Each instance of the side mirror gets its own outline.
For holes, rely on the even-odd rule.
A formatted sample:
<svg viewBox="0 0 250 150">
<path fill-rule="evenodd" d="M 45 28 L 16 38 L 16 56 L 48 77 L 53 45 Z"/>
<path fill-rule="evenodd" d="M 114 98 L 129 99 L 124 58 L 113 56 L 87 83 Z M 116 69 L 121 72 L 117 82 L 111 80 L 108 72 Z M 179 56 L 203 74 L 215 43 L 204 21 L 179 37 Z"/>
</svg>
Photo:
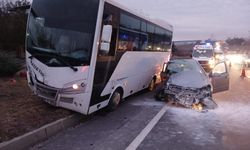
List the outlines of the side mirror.
<svg viewBox="0 0 250 150">
<path fill-rule="evenodd" d="M 104 53 L 106 54 L 109 53 L 110 47 L 111 38 L 112 34 L 112 25 L 104 25 L 103 27 L 101 41 L 101 45 L 100 50 Z"/>
</svg>

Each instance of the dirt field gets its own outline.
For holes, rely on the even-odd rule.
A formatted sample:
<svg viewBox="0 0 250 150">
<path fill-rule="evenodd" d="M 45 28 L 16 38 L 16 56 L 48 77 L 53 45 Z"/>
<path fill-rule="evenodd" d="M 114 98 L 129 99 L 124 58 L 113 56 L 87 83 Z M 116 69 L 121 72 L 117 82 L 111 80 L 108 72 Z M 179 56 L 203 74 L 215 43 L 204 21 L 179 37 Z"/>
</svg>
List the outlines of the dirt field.
<svg viewBox="0 0 250 150">
<path fill-rule="evenodd" d="M 0 78 L 0 143 L 4 141 L 9 140 L 13 138 L 38 128 L 46 124 L 54 121 L 69 115 L 73 113 L 73 112 L 51 106 L 38 99 L 36 96 L 32 95 L 31 91 L 28 86 L 26 79 L 20 78 L 15 78 L 15 81 L 11 81 L 11 78 Z"/>
</svg>

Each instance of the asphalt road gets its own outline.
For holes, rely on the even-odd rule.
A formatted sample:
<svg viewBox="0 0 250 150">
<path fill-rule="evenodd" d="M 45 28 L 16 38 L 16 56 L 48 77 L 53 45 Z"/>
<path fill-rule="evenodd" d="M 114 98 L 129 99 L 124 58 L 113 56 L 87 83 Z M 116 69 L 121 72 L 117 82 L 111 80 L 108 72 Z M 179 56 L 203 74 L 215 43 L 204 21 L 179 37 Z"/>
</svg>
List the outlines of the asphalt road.
<svg viewBox="0 0 250 150">
<path fill-rule="evenodd" d="M 126 149 L 129 150 L 135 149 L 144 150 L 194 150 L 202 149 L 207 150 L 233 150 L 237 149 L 244 150 L 249 150 L 250 142 L 250 79 L 246 78 L 242 79 L 240 76 L 241 70 L 236 66 L 232 66 L 230 73 L 231 78 L 230 83 L 230 91 L 213 95 L 219 107 L 217 109 L 202 113 L 187 109 L 174 106 L 173 105 L 155 101 L 153 97 L 153 93 L 141 93 L 131 97 L 122 103 L 118 110 L 109 113 L 101 112 L 89 117 L 89 119 L 75 127 L 62 132 L 48 140 L 31 148 L 33 150 L 39 149 L 46 150 L 122 150 Z"/>
</svg>

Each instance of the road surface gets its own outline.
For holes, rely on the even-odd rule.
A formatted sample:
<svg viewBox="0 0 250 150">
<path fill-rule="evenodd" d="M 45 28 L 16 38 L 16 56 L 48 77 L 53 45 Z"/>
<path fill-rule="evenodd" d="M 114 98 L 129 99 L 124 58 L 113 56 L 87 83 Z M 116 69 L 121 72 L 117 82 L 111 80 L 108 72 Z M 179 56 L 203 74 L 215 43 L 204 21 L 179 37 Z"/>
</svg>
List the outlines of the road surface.
<svg viewBox="0 0 250 150">
<path fill-rule="evenodd" d="M 233 150 L 237 149 L 244 150 L 249 150 L 250 142 L 250 79 L 240 77 L 241 71 L 239 67 L 235 65 L 230 68 L 230 91 L 213 95 L 219 107 L 217 109 L 209 111 L 205 113 L 200 113 L 193 110 L 178 107 L 162 102 L 155 101 L 153 97 L 153 93 L 141 93 L 131 97 L 122 103 L 118 110 L 108 113 L 104 112 L 100 112 L 88 118 L 89 119 L 75 127 L 62 132 L 46 141 L 31 148 L 31 150 L 41 149 L 42 150 L 103 150 L 131 150 L 135 149 L 142 150 L 200 150 Z"/>
</svg>

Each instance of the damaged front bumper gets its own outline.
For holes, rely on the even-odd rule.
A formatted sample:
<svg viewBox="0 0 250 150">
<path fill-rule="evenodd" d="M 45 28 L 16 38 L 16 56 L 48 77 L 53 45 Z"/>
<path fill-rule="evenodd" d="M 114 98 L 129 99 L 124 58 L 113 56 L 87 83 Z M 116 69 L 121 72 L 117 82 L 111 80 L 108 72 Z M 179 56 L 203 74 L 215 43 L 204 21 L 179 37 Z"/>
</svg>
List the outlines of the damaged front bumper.
<svg viewBox="0 0 250 150">
<path fill-rule="evenodd" d="M 190 108 L 195 104 L 203 103 L 204 99 L 211 99 L 212 101 L 211 88 L 208 86 L 207 86 L 200 88 L 188 88 L 180 86 L 174 85 L 167 83 L 164 88 L 164 93 L 172 100 L 186 107 Z"/>
</svg>

